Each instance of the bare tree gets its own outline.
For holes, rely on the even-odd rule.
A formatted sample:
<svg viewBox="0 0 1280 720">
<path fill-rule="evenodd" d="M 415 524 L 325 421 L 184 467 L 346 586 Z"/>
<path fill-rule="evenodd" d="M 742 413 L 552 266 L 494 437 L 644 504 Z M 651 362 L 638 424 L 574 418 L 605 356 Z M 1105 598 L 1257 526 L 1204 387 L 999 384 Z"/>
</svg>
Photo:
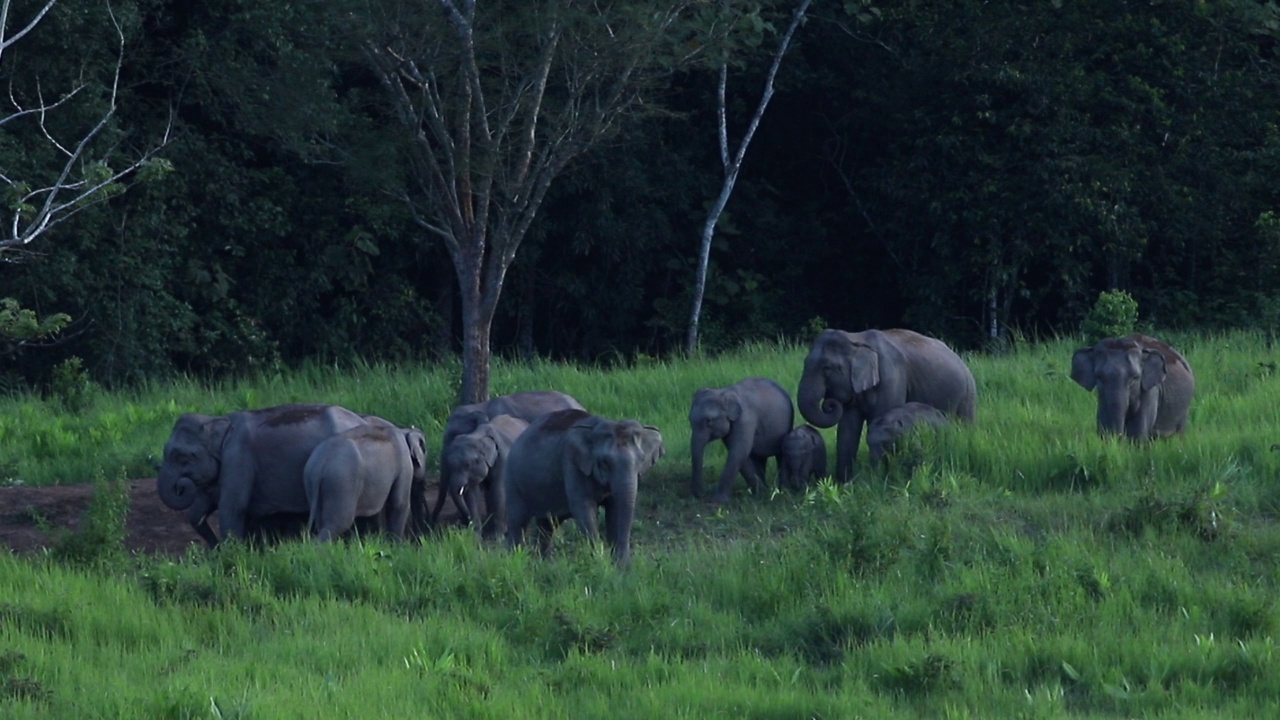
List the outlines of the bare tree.
<svg viewBox="0 0 1280 720">
<path fill-rule="evenodd" d="M 803 21 L 811 0 L 802 0 L 793 13 L 790 24 L 781 37 L 766 78 L 761 98 L 734 153 L 730 156 L 727 122 L 726 94 L 728 73 L 728 56 L 720 64 L 717 88 L 719 149 L 723 175 L 721 189 L 707 216 L 703 226 L 694 294 L 685 348 L 686 353 L 692 355 L 697 349 L 700 320 L 708 272 L 711 248 L 717 223 L 734 189 L 748 147 L 773 95 L 775 78 L 796 30 Z"/>
<path fill-rule="evenodd" d="M 102 146 L 100 142 L 116 113 L 119 96 L 120 74 L 124 58 L 125 32 L 108 2 L 107 15 L 119 43 L 112 77 L 104 92 L 106 109 L 94 122 L 68 134 L 54 129 L 51 118 L 81 97 L 93 94 L 96 86 L 88 79 L 70 88 L 46 91 L 37 80 L 33 98 L 16 91 L 12 83 L 7 89 L 8 114 L 0 115 L 0 129 L 22 122 L 35 123 L 39 136 L 60 158 L 55 166 L 47 168 L 41 179 L 14 176 L 8 168 L 0 166 L 0 183 L 7 189 L 11 199 L 4 211 L 4 225 L 0 233 L 0 258 L 28 245 L 54 227 L 87 207 L 113 196 L 126 189 L 130 180 L 145 170 L 160 173 L 169 170 L 169 164 L 156 155 L 170 141 L 172 118 L 159 139 L 148 149 L 130 154 L 114 146 Z M 49 0 L 29 18 L 17 21 L 17 30 L 9 32 L 11 0 L 0 0 L 0 65 L 13 46 L 34 31 L 53 9 L 58 0 Z"/>
<path fill-rule="evenodd" d="M 463 333 L 463 372 L 460 401 L 467 404 L 488 398 L 491 325 L 507 272 L 552 182 L 571 160 L 615 133 L 623 117 L 653 109 L 646 97 L 655 80 L 699 50 L 681 44 L 678 28 L 690 1 L 604 3 L 561 0 L 530 3 L 519 0 L 429 0 L 415 14 L 407 3 L 385 2 L 362 50 L 386 92 L 397 120 L 407 132 L 409 176 L 401 194 L 423 231 L 444 240 L 459 282 Z"/>
</svg>

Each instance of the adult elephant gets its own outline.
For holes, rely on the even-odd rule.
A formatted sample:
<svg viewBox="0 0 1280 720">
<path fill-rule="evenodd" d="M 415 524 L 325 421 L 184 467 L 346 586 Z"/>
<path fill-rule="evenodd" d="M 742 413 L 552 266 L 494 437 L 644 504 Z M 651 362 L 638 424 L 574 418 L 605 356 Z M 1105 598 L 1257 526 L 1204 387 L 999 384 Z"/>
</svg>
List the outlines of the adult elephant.
<svg viewBox="0 0 1280 720">
<path fill-rule="evenodd" d="M 1101 435 L 1118 434 L 1138 441 L 1165 437 L 1183 432 L 1194 393 L 1195 381 L 1191 367 L 1183 356 L 1164 342 L 1144 334 L 1135 334 L 1120 338 L 1107 338 L 1092 347 L 1077 349 L 1072 358 L 1071 378 L 1087 390 L 1097 390 L 1097 429 Z"/>
<path fill-rule="evenodd" d="M 522 545 L 525 528 L 531 520 L 537 523 L 540 551 L 549 554 L 555 522 L 573 517 L 589 540 L 598 540 L 597 511 L 602 506 L 605 511 L 605 537 L 619 566 L 630 563 L 630 541 L 639 479 L 665 452 L 659 429 L 631 420 L 612 420 L 592 415 L 582 410 L 561 410 L 536 419 L 513 444 L 509 453 L 505 481 L 508 546 Z"/>
<path fill-rule="evenodd" d="M 915 400 L 934 406 L 948 415 L 971 421 L 976 417 L 977 391 L 973 375 L 962 359 L 940 340 L 907 329 L 871 330 L 855 333 L 826 328 L 815 340 L 805 361 L 797 398 L 800 411 L 809 423 L 822 429 L 837 425 L 837 456 L 835 476 L 838 481 L 848 482 L 865 425 L 892 409 Z"/>
<path fill-rule="evenodd" d="M 311 454 L 304 467 L 303 480 L 309 506 L 309 527 L 319 541 L 327 541 L 337 538 L 353 526 L 357 518 L 381 518 L 384 532 L 396 537 L 404 537 L 410 514 L 410 499 L 414 487 L 424 484 L 427 453 L 425 436 L 416 428 L 400 428 L 378 418 L 379 422 L 352 428 L 322 441 Z"/>
<path fill-rule="evenodd" d="M 504 477 L 509 451 L 513 443 L 528 427 L 529 423 L 508 415 L 501 415 L 482 424 L 473 431 L 454 438 L 441 459 L 442 475 L 447 467 L 448 485 L 441 483 L 469 523 L 475 524 L 481 535 L 487 539 L 505 533 Z M 480 494 L 484 495 L 484 512 L 480 508 Z M 432 515 L 432 524 L 437 523 L 438 515 Z M 442 509 L 443 502 L 436 507 L 436 514 Z"/>
<path fill-rule="evenodd" d="M 762 493 L 767 458 L 781 456 L 783 439 L 793 427 L 794 411 L 790 394 L 773 380 L 759 377 L 749 377 L 725 388 L 700 388 L 693 397 L 689 414 L 691 433 L 692 476 L 691 486 L 694 497 L 702 497 L 704 451 L 711 440 L 722 440 L 728 450 L 728 457 L 720 476 L 718 488 L 712 499 L 712 503 L 721 504 L 729 500 L 735 475 L 741 474 L 753 492 Z"/>
<path fill-rule="evenodd" d="M 529 423 L 550 412 L 568 409 L 584 410 L 583 406 L 574 398 L 566 393 L 555 391 L 526 391 L 492 398 L 486 402 L 457 406 L 446 419 L 440 454 L 441 459 L 445 458 L 455 438 L 474 431 L 480 426 L 501 415 L 507 415 Z M 434 523 L 441 513 L 445 503 L 450 497 L 449 490 L 452 484 L 450 468 L 442 462 L 440 469 L 440 478 L 435 509 L 428 513 L 426 508 L 414 507 L 413 516 L 418 530 L 424 530 Z M 469 518 L 469 510 L 462 504 L 457 504 L 458 511 L 465 518 Z"/>
<path fill-rule="evenodd" d="M 365 417 L 339 406 L 315 404 L 293 404 L 261 409 L 240 411 L 221 416 L 185 414 L 178 419 L 164 449 L 163 459 L 157 474 L 157 491 L 162 501 L 173 510 L 185 511 L 188 521 L 211 548 L 220 542 L 208 523 L 209 516 L 216 511 L 223 538 L 246 539 L 247 529 L 263 524 L 261 519 L 271 515 L 309 513 L 309 508 L 302 478 L 304 465 L 318 444 L 340 432 L 368 424 Z"/>
</svg>

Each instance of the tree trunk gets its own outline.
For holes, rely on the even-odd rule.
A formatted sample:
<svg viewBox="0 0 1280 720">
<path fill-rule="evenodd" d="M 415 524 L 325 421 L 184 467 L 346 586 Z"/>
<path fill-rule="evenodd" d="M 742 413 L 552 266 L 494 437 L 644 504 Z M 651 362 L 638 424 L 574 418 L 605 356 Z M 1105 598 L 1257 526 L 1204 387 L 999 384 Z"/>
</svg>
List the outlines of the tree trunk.
<svg viewBox="0 0 1280 720">
<path fill-rule="evenodd" d="M 463 304 L 463 353 L 462 382 L 460 391 L 459 404 L 470 404 L 484 402 L 489 399 L 490 356 L 490 333 L 492 316 L 484 317 L 478 299 L 469 303 L 464 295 Z"/>
</svg>

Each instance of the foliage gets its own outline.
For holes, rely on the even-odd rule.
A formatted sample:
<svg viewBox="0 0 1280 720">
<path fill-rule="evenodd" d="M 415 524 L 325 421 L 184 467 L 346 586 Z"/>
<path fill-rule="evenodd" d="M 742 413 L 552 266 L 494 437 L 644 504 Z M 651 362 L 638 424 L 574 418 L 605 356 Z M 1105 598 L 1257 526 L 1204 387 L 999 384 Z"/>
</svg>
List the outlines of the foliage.
<svg viewBox="0 0 1280 720">
<path fill-rule="evenodd" d="M 1092 345 L 1106 338 L 1122 337 L 1133 333 L 1136 325 L 1138 313 L 1138 303 L 1124 290 L 1112 290 L 1101 293 L 1081 324 L 1081 331 L 1087 344 Z"/>
<path fill-rule="evenodd" d="M 100 472 L 93 481 L 93 492 L 86 511 L 77 528 L 73 531 L 48 529 L 54 536 L 50 552 L 51 557 L 61 562 L 79 566 L 110 566 L 121 559 L 125 554 L 126 521 L 130 500 L 129 482 L 123 472 L 113 480 L 108 480 Z"/>
<path fill-rule="evenodd" d="M 55 335 L 65 328 L 71 319 L 69 315 L 60 312 L 41 317 L 31 310 L 20 306 L 15 298 L 0 298 L 0 341 L 3 345 L 0 355 L 9 355 L 25 344 Z"/>
<path fill-rule="evenodd" d="M 50 388 L 51 395 L 62 407 L 64 411 L 75 414 L 81 412 L 89 406 L 95 386 L 84 368 L 80 358 L 73 356 L 54 367 Z"/>
</svg>

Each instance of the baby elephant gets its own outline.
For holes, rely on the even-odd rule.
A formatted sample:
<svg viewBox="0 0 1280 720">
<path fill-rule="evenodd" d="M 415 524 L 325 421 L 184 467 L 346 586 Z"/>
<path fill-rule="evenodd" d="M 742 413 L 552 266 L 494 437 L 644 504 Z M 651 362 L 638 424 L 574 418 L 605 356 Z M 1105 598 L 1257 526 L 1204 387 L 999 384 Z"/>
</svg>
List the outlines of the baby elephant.
<svg viewBox="0 0 1280 720">
<path fill-rule="evenodd" d="M 528 426 L 526 421 L 507 415 L 501 415 L 479 425 L 475 430 L 456 436 L 445 450 L 441 462 L 443 475 L 448 478 L 448 493 L 467 521 L 475 524 L 484 538 L 489 539 L 505 531 L 504 477 L 508 453 L 512 444 Z M 444 503 L 437 504 L 432 520 L 434 526 Z M 485 508 L 482 515 L 478 498 L 483 492 Z"/>
<path fill-rule="evenodd" d="M 634 516 L 639 478 L 664 454 L 663 438 L 657 429 L 632 420 L 610 420 L 576 409 L 554 411 L 535 420 L 513 444 L 509 453 L 505 478 L 508 546 L 521 546 L 527 524 L 536 520 L 541 552 L 548 554 L 556 522 L 573 516 L 583 533 L 593 541 L 598 540 L 597 513 L 601 506 L 605 511 L 605 536 L 617 564 L 626 566 L 630 558 L 630 535 Z"/>
<path fill-rule="evenodd" d="M 819 479 L 827 476 L 827 452 L 824 439 L 818 430 L 808 425 L 802 425 L 791 430 L 783 439 L 779 467 L 779 486 L 798 491 L 803 490 L 810 477 Z"/>
<path fill-rule="evenodd" d="M 893 452 L 899 440 L 907 435 L 918 425 L 937 427 L 947 423 L 947 418 L 941 411 L 930 405 L 919 402 L 909 402 L 892 409 L 873 420 L 869 426 L 867 440 L 872 462 L 879 462 L 889 453 Z"/>
<path fill-rule="evenodd" d="M 303 479 L 310 510 L 309 526 L 319 540 L 326 541 L 336 538 L 351 528 L 357 518 L 382 516 L 385 532 L 403 538 L 410 515 L 410 499 L 415 485 L 424 485 L 427 450 L 424 434 L 416 428 L 403 429 L 383 421 L 350 429 L 321 442 L 311 454 L 304 468 Z"/>
<path fill-rule="evenodd" d="M 793 428 L 794 412 L 791 397 L 782 387 L 772 380 L 756 377 L 750 377 L 724 388 L 702 388 L 695 393 L 689 414 L 692 462 L 692 492 L 695 498 L 702 495 L 703 458 L 707 443 L 721 439 L 729 452 L 712 503 L 722 504 L 729 500 L 735 476 L 741 474 L 754 492 L 762 492 L 767 458 L 780 456 L 783 437 Z"/>
</svg>

